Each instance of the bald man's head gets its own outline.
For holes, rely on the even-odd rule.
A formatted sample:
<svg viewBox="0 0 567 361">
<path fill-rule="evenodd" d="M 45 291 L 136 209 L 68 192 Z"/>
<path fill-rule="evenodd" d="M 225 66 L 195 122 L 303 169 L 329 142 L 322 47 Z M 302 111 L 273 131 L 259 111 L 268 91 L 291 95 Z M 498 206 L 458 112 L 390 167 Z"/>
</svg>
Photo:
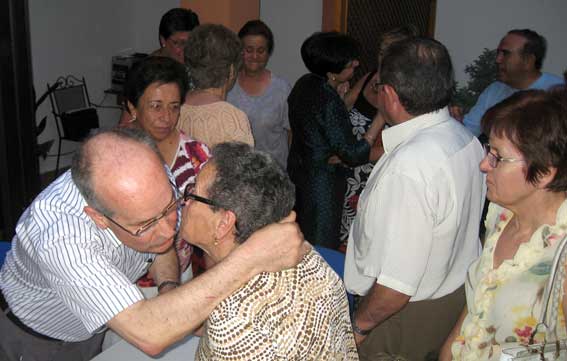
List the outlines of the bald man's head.
<svg viewBox="0 0 567 361">
<path fill-rule="evenodd" d="M 145 187 L 160 178 L 167 181 L 167 177 L 164 171 L 162 159 L 155 143 L 145 132 L 135 129 L 117 128 L 115 129 L 101 131 L 90 137 L 80 146 L 73 159 L 71 170 L 73 180 L 89 206 L 106 215 L 112 215 L 114 211 L 110 201 L 116 199 L 119 194 L 128 197 L 130 193 L 140 191 L 141 186 Z"/>
</svg>

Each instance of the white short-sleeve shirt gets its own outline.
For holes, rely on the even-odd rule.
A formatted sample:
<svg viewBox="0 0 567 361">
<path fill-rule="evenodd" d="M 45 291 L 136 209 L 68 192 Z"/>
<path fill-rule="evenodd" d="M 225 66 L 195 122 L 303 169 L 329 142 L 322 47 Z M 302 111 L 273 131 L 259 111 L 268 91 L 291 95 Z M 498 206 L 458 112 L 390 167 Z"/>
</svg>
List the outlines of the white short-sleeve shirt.
<svg viewBox="0 0 567 361">
<path fill-rule="evenodd" d="M 485 197 L 485 179 L 478 166 L 484 155 L 481 145 L 475 137 L 459 123 L 450 117 L 448 110 L 444 109 L 422 115 L 387 129 L 382 134 L 385 152 L 374 168 L 359 201 L 357 216 L 350 231 L 345 266 L 345 285 L 351 293 L 365 295 L 376 282 L 412 297 L 410 301 L 435 299 L 451 293 L 463 284 L 468 266 L 480 255 L 480 243 L 478 237 L 480 219 Z"/>
</svg>

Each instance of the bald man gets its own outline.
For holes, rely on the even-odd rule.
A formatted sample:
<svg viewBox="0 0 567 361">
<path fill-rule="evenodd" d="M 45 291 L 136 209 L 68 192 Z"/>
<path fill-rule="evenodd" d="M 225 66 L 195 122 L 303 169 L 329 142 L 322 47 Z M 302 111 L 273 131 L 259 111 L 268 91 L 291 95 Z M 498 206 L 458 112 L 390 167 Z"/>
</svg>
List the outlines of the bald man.
<svg viewBox="0 0 567 361">
<path fill-rule="evenodd" d="M 179 228 L 179 214 L 182 203 L 153 141 L 143 133 L 135 130 L 117 129 L 99 133 L 86 141 L 75 155 L 71 170 L 59 177 L 40 194 L 24 212 L 18 223 L 12 245 L 0 274 L 0 350 L 11 360 L 89 360 L 99 352 L 104 331 L 109 327 L 138 348 L 151 355 L 156 355 L 200 326 L 217 304 L 258 273 L 265 271 L 276 271 L 293 266 L 299 262 L 307 248 L 295 223 L 271 225 L 257 232 L 235 252 L 205 274 L 179 287 L 177 259 L 172 243 Z M 149 271 L 161 291 L 158 297 L 146 301 L 134 282 Z"/>
</svg>

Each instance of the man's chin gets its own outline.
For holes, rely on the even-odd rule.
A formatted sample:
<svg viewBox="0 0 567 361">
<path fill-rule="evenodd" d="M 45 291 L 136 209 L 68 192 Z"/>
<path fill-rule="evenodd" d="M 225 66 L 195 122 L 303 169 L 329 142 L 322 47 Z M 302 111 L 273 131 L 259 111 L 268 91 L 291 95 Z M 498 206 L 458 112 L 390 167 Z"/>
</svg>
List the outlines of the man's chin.
<svg viewBox="0 0 567 361">
<path fill-rule="evenodd" d="M 153 247 L 152 248 L 150 251 L 151 253 L 162 254 L 166 252 L 172 247 L 174 243 L 174 239 L 172 238 L 162 243 L 161 245 Z"/>
</svg>

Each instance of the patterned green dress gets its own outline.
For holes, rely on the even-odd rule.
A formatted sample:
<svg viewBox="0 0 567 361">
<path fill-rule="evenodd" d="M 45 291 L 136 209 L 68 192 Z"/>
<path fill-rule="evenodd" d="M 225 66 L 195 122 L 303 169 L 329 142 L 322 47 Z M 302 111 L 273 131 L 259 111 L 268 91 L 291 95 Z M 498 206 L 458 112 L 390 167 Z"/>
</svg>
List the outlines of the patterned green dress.
<svg viewBox="0 0 567 361">
<path fill-rule="evenodd" d="M 296 210 L 300 227 L 306 239 L 312 243 L 334 249 L 338 249 L 341 218 L 346 186 L 346 169 L 344 165 L 355 166 L 367 163 L 369 159 L 370 145 L 364 140 L 357 140 L 353 134 L 348 111 L 343 101 L 332 87 L 328 85 L 326 79 L 314 74 L 306 74 L 297 81 L 288 99 L 290 125 L 292 130 L 292 142 L 288 159 L 288 170 L 290 177 L 296 186 Z M 329 164 L 328 159 L 334 155 L 338 156 L 343 164 Z"/>
</svg>

